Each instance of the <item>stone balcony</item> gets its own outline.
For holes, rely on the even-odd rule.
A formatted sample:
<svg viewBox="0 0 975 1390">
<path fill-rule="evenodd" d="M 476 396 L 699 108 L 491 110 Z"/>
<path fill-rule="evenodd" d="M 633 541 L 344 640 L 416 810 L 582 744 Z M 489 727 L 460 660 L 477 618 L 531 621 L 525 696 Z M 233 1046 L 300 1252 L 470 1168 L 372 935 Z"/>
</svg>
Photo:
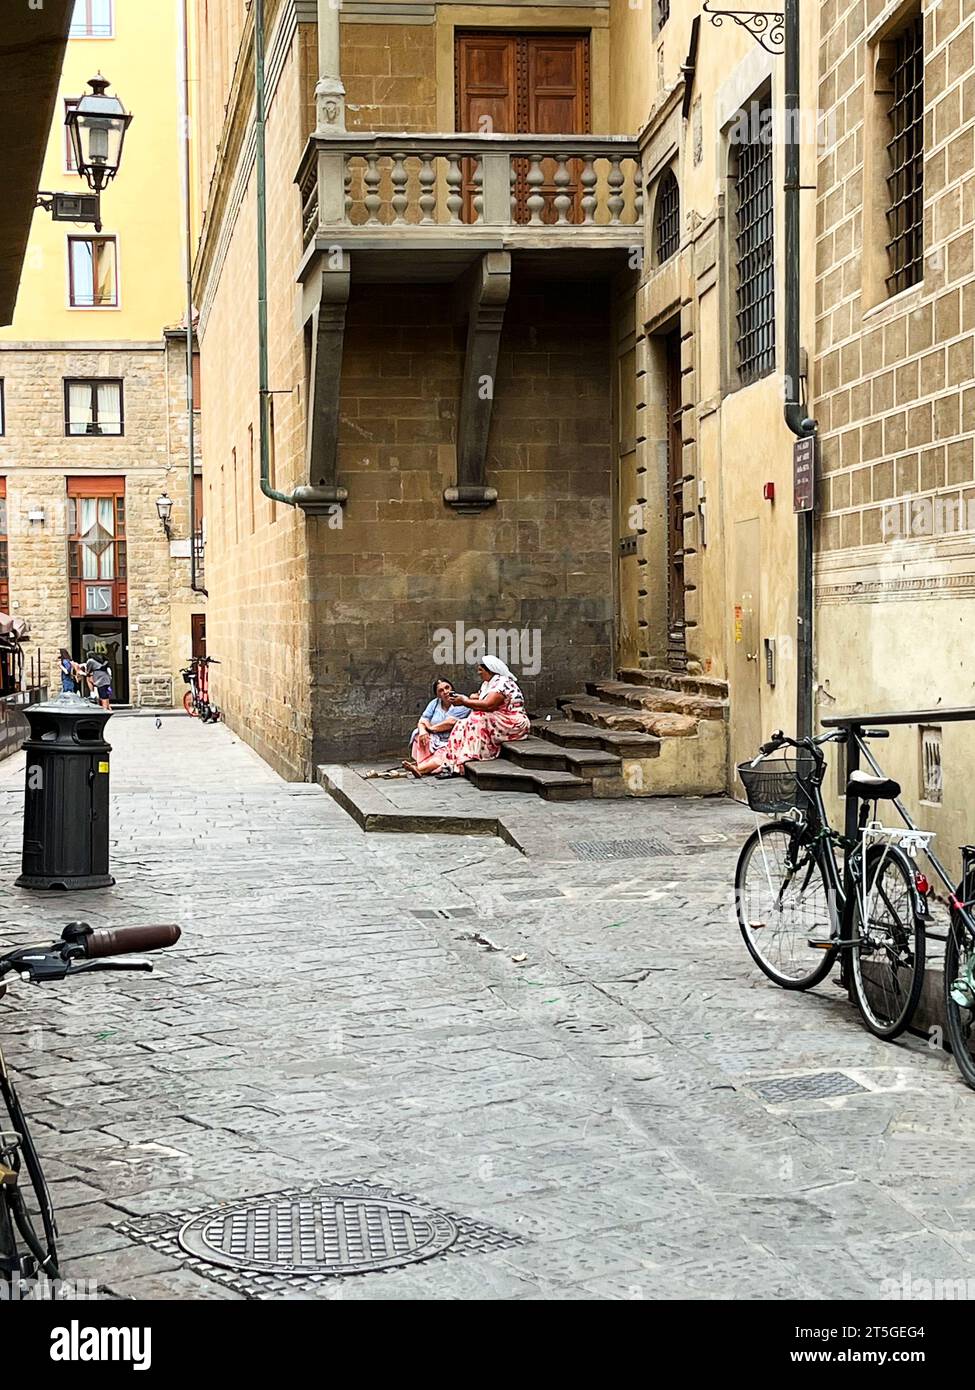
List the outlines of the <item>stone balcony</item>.
<svg viewBox="0 0 975 1390">
<path fill-rule="evenodd" d="M 298 270 L 298 320 L 310 350 L 306 449 L 307 479 L 294 491 L 295 502 L 310 515 L 333 517 L 348 497 L 337 473 L 340 394 L 346 315 L 353 283 L 441 283 L 450 295 L 456 323 L 467 323 L 466 344 L 456 439 L 456 483 L 444 491 L 444 504 L 463 514 L 475 514 L 494 504 L 498 495 L 486 479 L 486 457 L 493 398 L 482 386 L 495 378 L 503 323 L 512 277 L 606 279 L 627 266 L 635 270 L 643 250 L 643 199 L 638 143 L 629 136 L 552 135 L 410 134 L 356 132 L 313 136 L 306 149 L 296 180 L 301 195 L 304 249 Z"/>
<path fill-rule="evenodd" d="M 539 252 L 558 250 L 625 253 L 643 245 L 643 216 L 641 174 L 637 141 L 629 136 L 433 134 L 419 135 L 357 132 L 311 138 L 296 179 L 301 193 L 306 262 L 319 252 L 336 247 L 356 254 L 357 275 L 381 252 L 385 277 L 400 278 L 390 253 L 403 262 L 403 273 L 421 257 L 431 278 L 452 278 L 451 264 L 459 270 L 486 251 Z"/>
</svg>

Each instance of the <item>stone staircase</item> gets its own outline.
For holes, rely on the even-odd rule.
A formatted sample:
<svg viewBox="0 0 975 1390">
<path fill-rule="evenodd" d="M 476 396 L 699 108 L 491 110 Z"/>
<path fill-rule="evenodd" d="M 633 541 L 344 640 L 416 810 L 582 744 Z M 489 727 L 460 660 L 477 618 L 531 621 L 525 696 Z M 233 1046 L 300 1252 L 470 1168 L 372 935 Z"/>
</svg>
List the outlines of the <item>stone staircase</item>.
<svg viewBox="0 0 975 1390">
<path fill-rule="evenodd" d="M 550 800 L 574 800 L 598 797 L 722 794 L 726 786 L 728 690 L 724 681 L 666 671 L 618 670 L 617 679 L 588 682 L 585 692 L 563 696 L 557 702 L 559 713 L 533 720 L 531 737 L 502 746 L 500 758 L 467 764 L 466 775 L 480 790 L 532 792 Z"/>
</svg>

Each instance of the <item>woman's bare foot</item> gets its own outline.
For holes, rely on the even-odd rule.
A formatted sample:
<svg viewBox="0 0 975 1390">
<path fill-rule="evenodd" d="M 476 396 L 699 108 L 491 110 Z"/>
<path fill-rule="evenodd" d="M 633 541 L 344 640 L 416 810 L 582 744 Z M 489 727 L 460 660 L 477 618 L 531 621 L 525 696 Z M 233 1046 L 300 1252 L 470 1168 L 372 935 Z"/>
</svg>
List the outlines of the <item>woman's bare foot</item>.
<svg viewBox="0 0 975 1390">
<path fill-rule="evenodd" d="M 403 760 L 402 765 L 412 776 L 419 778 L 421 775 L 415 764 L 408 760 Z"/>
</svg>

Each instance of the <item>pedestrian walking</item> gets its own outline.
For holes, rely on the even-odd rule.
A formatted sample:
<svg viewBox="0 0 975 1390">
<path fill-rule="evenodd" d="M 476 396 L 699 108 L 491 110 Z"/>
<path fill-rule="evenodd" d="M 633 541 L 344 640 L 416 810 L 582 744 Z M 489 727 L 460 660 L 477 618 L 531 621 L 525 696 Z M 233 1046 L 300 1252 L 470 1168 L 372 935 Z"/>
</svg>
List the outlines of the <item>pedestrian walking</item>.
<svg viewBox="0 0 975 1390">
<path fill-rule="evenodd" d="M 97 657 L 92 656 L 80 669 L 85 673 L 90 691 L 98 700 L 103 709 L 110 710 L 113 696 L 112 675 L 109 665 Z"/>
<path fill-rule="evenodd" d="M 62 647 L 59 654 L 59 664 L 62 693 L 78 693 L 78 682 L 76 676 L 76 665 L 67 650 Z"/>
</svg>

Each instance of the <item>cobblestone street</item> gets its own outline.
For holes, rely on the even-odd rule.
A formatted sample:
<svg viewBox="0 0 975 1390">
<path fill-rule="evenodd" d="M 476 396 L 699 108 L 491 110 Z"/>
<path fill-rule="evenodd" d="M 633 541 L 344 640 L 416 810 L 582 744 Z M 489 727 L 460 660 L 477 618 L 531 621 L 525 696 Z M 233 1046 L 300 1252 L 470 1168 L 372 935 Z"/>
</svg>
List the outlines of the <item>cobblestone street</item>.
<svg viewBox="0 0 975 1390">
<path fill-rule="evenodd" d="M 145 1218 L 328 1181 L 367 1180 L 500 1233 L 470 1249 L 390 1272 L 324 1280 L 315 1292 L 325 1298 L 877 1298 L 908 1294 L 915 1279 L 975 1279 L 968 1159 L 975 1134 L 975 1103 L 948 1058 L 915 1038 L 890 1046 L 869 1037 L 835 983 L 806 996 L 777 990 L 753 969 L 733 921 L 730 883 L 748 815 L 731 801 L 532 803 L 538 851 L 529 857 L 491 837 L 364 834 L 321 788 L 282 781 L 224 727 L 119 715 L 111 720 L 114 890 L 44 895 L 10 888 L 19 869 L 23 754 L 0 765 L 4 941 L 51 938 L 72 918 L 104 926 L 178 920 L 185 935 L 149 975 L 105 975 L 40 991 L 16 986 L 3 1002 L 3 1043 L 50 1176 L 69 1278 L 95 1280 L 103 1296 L 243 1298 L 224 1272 L 135 1238 Z M 850 1093 L 819 1100 L 764 1089 L 771 1077 L 840 1071 Z M 588 859 L 611 842 L 653 839 L 640 858 Z"/>
</svg>

